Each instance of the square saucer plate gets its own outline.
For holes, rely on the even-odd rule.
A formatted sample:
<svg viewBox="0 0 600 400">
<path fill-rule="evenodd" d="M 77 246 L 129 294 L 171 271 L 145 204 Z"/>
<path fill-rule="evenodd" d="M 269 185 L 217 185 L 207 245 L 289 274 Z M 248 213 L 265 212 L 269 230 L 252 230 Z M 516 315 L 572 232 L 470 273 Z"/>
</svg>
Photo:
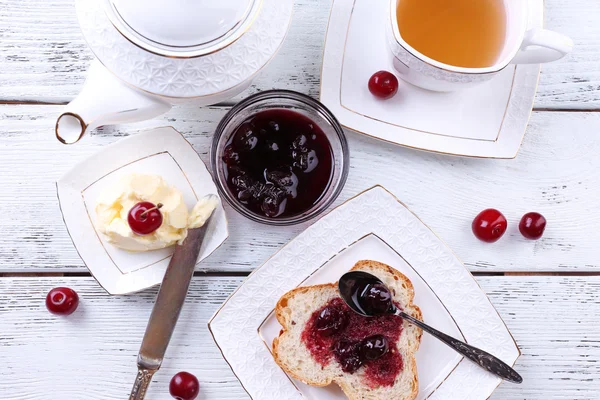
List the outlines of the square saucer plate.
<svg viewBox="0 0 600 400">
<path fill-rule="evenodd" d="M 514 158 L 521 144 L 533 106 L 540 69 L 539 65 L 510 65 L 491 80 L 475 87 L 455 92 L 442 93 L 429 91 L 413 86 L 401 80 L 398 94 L 390 100 L 379 100 L 369 93 L 367 82 L 373 73 L 382 69 L 396 73 L 392 61 L 393 57 L 386 40 L 386 24 L 390 24 L 389 0 L 334 0 L 327 33 L 322 69 L 321 100 L 336 116 L 343 126 L 354 131 L 389 142 L 413 148 L 454 155 L 490 158 Z M 543 23 L 543 0 L 527 0 L 530 6 L 529 27 L 541 27 Z"/>
<path fill-rule="evenodd" d="M 96 230 L 96 202 L 101 193 L 115 184 L 122 176 L 132 173 L 156 174 L 162 176 L 168 184 L 175 186 L 182 192 L 185 203 L 190 210 L 202 196 L 209 194 L 218 194 L 217 189 L 208 170 L 194 149 L 180 133 L 168 126 L 143 132 L 116 142 L 77 165 L 56 183 L 60 207 L 69 234 L 81 258 L 97 281 L 111 294 L 124 294 L 136 292 L 160 284 L 174 250 L 170 248 L 140 253 L 134 253 L 122 250 L 108 243 L 105 237 Z M 211 221 L 199 258 L 199 263 L 220 246 L 228 237 L 228 227 L 223 207 L 219 205 Z"/>
<path fill-rule="evenodd" d="M 279 298 L 288 291 L 299 286 L 334 282 L 360 259 L 372 259 L 389 264 L 410 278 L 415 288 L 415 302 L 422 310 L 425 322 L 499 357 L 510 365 L 514 364 L 521 353 L 505 324 L 470 273 L 438 237 L 401 203 L 384 188 L 377 186 L 343 204 L 325 216 L 289 243 L 252 274 L 222 306 L 209 323 L 209 328 L 218 347 L 245 389 L 252 398 L 257 400 L 302 399 L 317 399 L 336 400 L 346 398 L 334 384 L 324 388 L 310 387 L 288 376 L 274 361 L 271 351 L 273 339 L 278 335 L 281 327 L 272 313 Z M 501 381 L 455 353 L 425 333 L 417 356 L 420 388 L 417 399 L 464 399 L 483 400 L 489 397 Z"/>
</svg>

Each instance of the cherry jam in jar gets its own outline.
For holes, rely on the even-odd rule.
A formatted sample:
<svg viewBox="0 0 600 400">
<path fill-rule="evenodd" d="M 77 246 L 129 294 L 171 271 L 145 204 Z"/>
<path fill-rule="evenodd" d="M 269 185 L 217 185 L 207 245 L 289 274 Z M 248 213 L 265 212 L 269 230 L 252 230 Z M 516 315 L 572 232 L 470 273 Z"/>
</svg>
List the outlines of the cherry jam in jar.
<svg viewBox="0 0 600 400">
<path fill-rule="evenodd" d="M 260 92 L 241 101 L 224 116 L 216 130 L 211 151 L 211 163 L 217 186 L 222 196 L 236 211 L 254 221 L 272 225 L 290 225 L 308 221 L 326 210 L 340 194 L 346 181 L 349 169 L 349 151 L 344 132 L 334 115 L 319 102 L 301 93 L 282 90 Z"/>
<path fill-rule="evenodd" d="M 269 218 L 292 216 L 304 212 L 317 203 L 326 190 L 331 180 L 333 161 L 331 145 L 325 134 L 314 121 L 295 111 L 284 109 L 274 109 L 262 111 L 246 119 L 235 131 L 226 145 L 222 159 L 225 164 L 229 189 L 243 205 L 253 212 Z"/>
</svg>

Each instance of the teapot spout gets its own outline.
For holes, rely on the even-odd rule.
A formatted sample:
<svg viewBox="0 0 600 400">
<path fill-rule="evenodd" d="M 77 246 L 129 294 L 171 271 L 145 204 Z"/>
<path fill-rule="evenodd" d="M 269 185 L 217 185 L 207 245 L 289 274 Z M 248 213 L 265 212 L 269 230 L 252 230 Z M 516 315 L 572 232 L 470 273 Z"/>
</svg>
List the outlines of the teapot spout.
<svg viewBox="0 0 600 400">
<path fill-rule="evenodd" d="M 64 144 L 72 144 L 78 141 L 89 131 L 100 126 L 114 124 L 141 121 L 153 118 L 167 112 L 171 108 L 170 104 L 151 95 L 136 91 L 119 80 L 98 61 L 94 60 L 91 64 L 85 84 L 80 94 L 71 102 L 67 106 L 63 113 L 58 117 L 55 128 L 55 133 L 58 140 Z"/>
</svg>

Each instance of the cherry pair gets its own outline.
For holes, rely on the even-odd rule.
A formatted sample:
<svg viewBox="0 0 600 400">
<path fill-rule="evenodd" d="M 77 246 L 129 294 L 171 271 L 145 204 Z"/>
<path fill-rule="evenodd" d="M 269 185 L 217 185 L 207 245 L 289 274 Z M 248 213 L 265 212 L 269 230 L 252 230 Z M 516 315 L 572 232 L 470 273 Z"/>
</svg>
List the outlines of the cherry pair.
<svg viewBox="0 0 600 400">
<path fill-rule="evenodd" d="M 477 215 L 473 221 L 472 228 L 474 235 L 479 239 L 485 242 L 492 243 L 500 239 L 506 231 L 508 225 L 507 220 L 501 212 L 495 209 L 486 209 Z M 531 212 L 524 215 L 521 219 L 519 225 L 519 229 L 522 235 L 527 239 L 536 240 L 541 238 L 544 232 L 546 225 L 546 219 L 540 214 L 536 212 Z"/>
</svg>

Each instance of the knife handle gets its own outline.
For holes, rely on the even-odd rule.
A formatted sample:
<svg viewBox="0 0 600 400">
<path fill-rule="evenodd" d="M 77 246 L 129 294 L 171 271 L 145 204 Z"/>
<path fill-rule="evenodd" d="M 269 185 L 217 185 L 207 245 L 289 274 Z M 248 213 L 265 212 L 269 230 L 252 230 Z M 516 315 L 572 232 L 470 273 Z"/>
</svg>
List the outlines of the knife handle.
<svg viewBox="0 0 600 400">
<path fill-rule="evenodd" d="M 153 376 L 156 371 L 140 368 L 136 377 L 135 382 L 130 395 L 129 400 L 143 400 L 150 384 Z"/>
</svg>

